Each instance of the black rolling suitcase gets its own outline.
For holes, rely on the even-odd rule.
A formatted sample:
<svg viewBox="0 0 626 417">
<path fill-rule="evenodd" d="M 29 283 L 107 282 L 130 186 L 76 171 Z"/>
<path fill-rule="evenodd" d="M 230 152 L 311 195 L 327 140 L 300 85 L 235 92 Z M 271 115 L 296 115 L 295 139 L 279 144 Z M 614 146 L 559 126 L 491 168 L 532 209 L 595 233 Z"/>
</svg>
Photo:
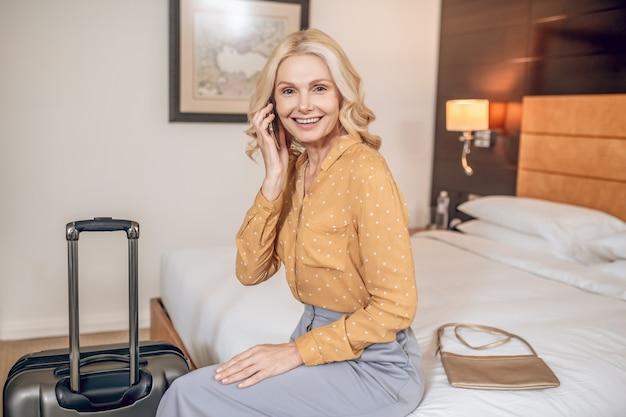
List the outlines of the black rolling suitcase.
<svg viewBox="0 0 626 417">
<path fill-rule="evenodd" d="M 138 281 L 137 244 L 139 236 L 139 225 L 132 221 L 107 218 L 94 219 L 68 223 L 66 230 L 68 245 L 69 311 L 69 349 L 45 351 L 26 355 L 17 361 L 10 371 L 4 387 L 3 405 L 4 417 L 22 417 L 101 416 L 120 417 L 124 416 L 143 417 L 154 416 L 160 399 L 173 380 L 189 371 L 188 361 L 179 348 L 165 342 L 138 342 Z M 79 234 L 83 232 L 106 231 L 125 231 L 128 237 L 129 261 L 129 344 L 117 344 L 88 347 L 81 350 L 79 345 L 77 245 Z"/>
</svg>

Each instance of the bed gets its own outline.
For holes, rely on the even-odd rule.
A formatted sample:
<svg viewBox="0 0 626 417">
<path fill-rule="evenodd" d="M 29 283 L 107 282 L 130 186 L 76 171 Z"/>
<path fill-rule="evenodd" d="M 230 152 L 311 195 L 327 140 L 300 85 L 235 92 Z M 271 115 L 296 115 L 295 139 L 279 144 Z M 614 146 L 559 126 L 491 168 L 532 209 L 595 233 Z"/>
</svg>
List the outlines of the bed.
<svg viewBox="0 0 626 417">
<path fill-rule="evenodd" d="M 411 236 L 419 295 L 418 311 L 412 327 L 423 350 L 426 390 L 422 402 L 410 417 L 462 416 L 625 416 L 626 404 L 626 207 L 626 107 L 626 95 L 524 97 L 517 196 L 488 196 L 463 203 L 458 208 L 473 218 L 457 227 L 458 231 L 424 231 Z M 234 277 L 235 246 L 188 248 L 163 255 L 161 266 L 161 298 L 152 300 L 152 338 L 170 340 L 182 347 L 196 367 L 222 362 L 254 344 L 285 342 L 303 310 L 290 294 L 282 270 L 269 281 L 254 287 L 242 287 Z M 527 391 L 491 391 L 454 388 L 448 382 L 439 357 L 435 355 L 435 329 L 446 322 L 474 323 L 498 327 L 526 338 L 561 381 L 558 388 Z M 443 340 L 448 350 L 464 352 L 448 333 Z M 505 348 L 508 353 L 526 353 L 512 343 Z"/>
</svg>

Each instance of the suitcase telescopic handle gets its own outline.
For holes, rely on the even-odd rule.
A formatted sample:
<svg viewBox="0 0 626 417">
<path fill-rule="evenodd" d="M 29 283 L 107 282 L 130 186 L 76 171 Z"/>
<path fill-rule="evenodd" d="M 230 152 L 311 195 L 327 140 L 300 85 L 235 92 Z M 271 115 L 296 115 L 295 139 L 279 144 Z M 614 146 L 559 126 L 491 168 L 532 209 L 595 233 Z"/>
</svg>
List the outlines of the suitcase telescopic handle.
<svg viewBox="0 0 626 417">
<path fill-rule="evenodd" d="M 129 257 L 129 380 L 130 387 L 139 381 L 138 308 L 138 262 L 137 258 L 139 231 L 139 225 L 136 221 L 115 219 L 108 217 L 97 217 L 93 219 L 71 222 L 66 225 L 66 239 L 68 243 L 68 279 L 69 301 L 69 338 L 70 346 L 69 353 L 70 387 L 73 392 L 80 392 L 80 358 L 79 325 L 78 313 L 79 309 L 78 290 L 78 240 L 81 232 L 125 231 L 128 239 Z"/>
<path fill-rule="evenodd" d="M 126 231 L 128 239 L 139 239 L 139 226 L 137 222 L 129 220 L 114 219 L 110 217 L 95 217 L 94 219 L 88 220 L 82 220 L 68 223 L 66 227 L 66 241 L 78 240 L 80 232 L 90 232 L 121 231 Z"/>
</svg>

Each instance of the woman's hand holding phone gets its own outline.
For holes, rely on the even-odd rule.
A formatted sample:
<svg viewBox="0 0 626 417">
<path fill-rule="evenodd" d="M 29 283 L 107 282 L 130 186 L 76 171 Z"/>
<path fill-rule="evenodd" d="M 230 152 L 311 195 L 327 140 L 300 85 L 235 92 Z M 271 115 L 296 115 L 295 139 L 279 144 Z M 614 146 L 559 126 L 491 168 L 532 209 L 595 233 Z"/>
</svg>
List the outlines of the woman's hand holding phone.
<svg viewBox="0 0 626 417">
<path fill-rule="evenodd" d="M 270 97 L 269 103 L 273 104 L 272 105 L 272 113 L 274 116 L 274 118 L 270 124 L 269 127 L 270 135 L 271 133 L 274 138 L 276 143 L 277 148 L 279 149 L 281 148 L 279 138 L 279 120 L 278 115 L 276 111 L 276 105 L 273 97 Z"/>
<path fill-rule="evenodd" d="M 279 122 L 278 117 L 275 111 L 273 100 L 270 100 L 267 105 L 259 110 L 253 119 L 253 123 L 256 128 L 258 145 L 259 145 L 264 162 L 265 168 L 265 177 L 262 185 L 261 192 L 269 201 L 273 201 L 278 198 L 284 186 L 286 179 L 286 174 L 289 161 L 289 149 L 285 142 L 286 138 L 286 134 L 283 127 Z"/>
<path fill-rule="evenodd" d="M 260 109 L 255 116 L 252 122 L 256 129 L 258 144 L 262 151 L 267 150 L 265 145 L 269 145 L 270 141 L 267 141 L 270 137 L 276 149 L 280 150 L 281 148 L 280 139 L 282 126 L 280 124 L 278 116 L 275 110 L 275 105 L 271 98 L 266 106 Z"/>
</svg>

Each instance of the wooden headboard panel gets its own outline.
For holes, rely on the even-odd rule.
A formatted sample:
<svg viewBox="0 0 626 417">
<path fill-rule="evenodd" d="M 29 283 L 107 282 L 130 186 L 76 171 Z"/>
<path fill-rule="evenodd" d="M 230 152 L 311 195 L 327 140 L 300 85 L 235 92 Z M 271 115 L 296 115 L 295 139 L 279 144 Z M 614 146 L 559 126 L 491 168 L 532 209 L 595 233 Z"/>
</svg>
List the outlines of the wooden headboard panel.
<svg viewBox="0 0 626 417">
<path fill-rule="evenodd" d="M 517 179 L 516 195 L 543 199 L 599 209 L 626 221 L 626 94 L 600 95 L 527 96 L 523 98 L 522 128 Z"/>
</svg>

